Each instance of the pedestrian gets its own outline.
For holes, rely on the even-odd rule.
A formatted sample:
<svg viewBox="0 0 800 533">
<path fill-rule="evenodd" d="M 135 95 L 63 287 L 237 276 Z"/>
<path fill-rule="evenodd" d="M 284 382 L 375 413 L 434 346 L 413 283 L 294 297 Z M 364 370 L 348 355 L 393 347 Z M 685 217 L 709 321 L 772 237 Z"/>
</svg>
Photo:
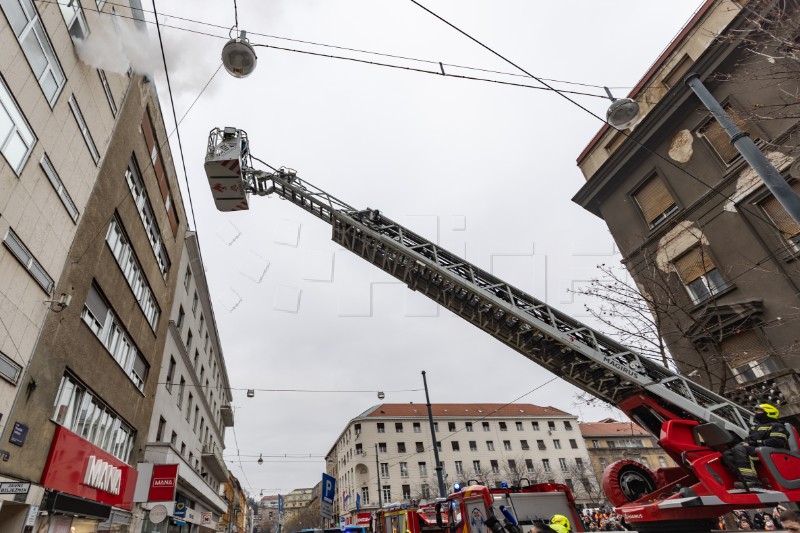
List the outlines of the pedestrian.
<svg viewBox="0 0 800 533">
<path fill-rule="evenodd" d="M 753 530 L 764 530 L 765 522 L 765 514 L 762 509 L 757 509 L 753 516 L 752 520 L 753 524 Z"/>
<path fill-rule="evenodd" d="M 761 489 L 762 486 L 757 474 L 754 462 L 757 458 L 754 447 L 766 446 L 776 448 L 788 449 L 788 442 L 789 434 L 785 426 L 778 421 L 779 410 L 771 404 L 761 403 L 754 408 L 755 415 L 753 419 L 754 423 L 746 439 L 725 452 L 726 460 L 733 465 L 740 480 L 733 484 L 735 488 Z"/>
<path fill-rule="evenodd" d="M 780 521 L 784 530 L 788 533 L 800 533 L 800 512 L 792 510 L 786 510 L 781 513 L 780 517 Z"/>
</svg>

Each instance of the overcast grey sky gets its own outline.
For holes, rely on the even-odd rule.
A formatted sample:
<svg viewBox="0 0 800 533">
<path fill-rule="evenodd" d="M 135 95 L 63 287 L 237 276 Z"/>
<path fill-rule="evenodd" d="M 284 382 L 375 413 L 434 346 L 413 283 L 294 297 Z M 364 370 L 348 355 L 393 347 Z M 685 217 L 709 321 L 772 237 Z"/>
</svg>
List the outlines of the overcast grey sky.
<svg viewBox="0 0 800 533">
<path fill-rule="evenodd" d="M 233 1 L 198 1 L 157 4 L 178 116 L 182 117 L 206 84 L 211 81 L 180 127 L 196 223 L 233 393 L 236 426 L 227 433 L 225 458 L 246 489 L 270 495 L 316 484 L 324 468 L 324 456 L 350 419 L 378 402 L 375 391 L 386 391 L 386 402 L 425 402 L 420 371 L 427 370 L 431 402 L 509 402 L 537 388 L 553 376 L 332 243 L 329 226 L 283 200 L 252 197 L 250 212 L 222 213 L 215 210 L 202 168 L 208 132 L 214 126 L 234 126 L 248 131 L 253 154 L 273 165 L 293 167 L 305 179 L 358 208 L 373 207 L 565 312 L 583 317 L 583 302 L 573 301 L 567 291 L 596 275 L 595 264 L 620 261 L 604 224 L 569 200 L 584 182 L 574 161 L 602 123 L 552 92 L 419 73 L 258 47 L 258 68 L 248 79 L 233 79 L 222 70 L 211 80 L 235 14 Z M 557 88 L 601 95 L 605 84 L 624 97 L 697 8 L 701 0 L 641 1 L 440 0 L 423 4 L 538 77 L 589 84 L 585 86 L 552 82 Z M 238 0 L 239 27 L 250 32 L 251 42 L 433 70 L 441 63 L 517 73 L 513 68 L 407 0 Z M 575 390 L 558 379 L 519 400 L 557 407 L 592 421 L 613 413 L 575 403 Z M 427 60 L 433 64 L 375 56 L 284 40 L 279 37 Z M 366 390 L 362 393 L 293 393 L 257 391 L 254 399 L 244 396 L 246 389 Z M 571 96 L 597 114 L 604 116 L 608 99 Z M 533 80 L 445 67 L 445 71 L 534 84 Z M 164 82 L 159 84 L 167 124 L 172 123 Z M 304 460 L 272 459 L 267 455 L 315 455 Z M 177 138 L 170 139 L 182 181 Z M 196 30 L 216 36 L 206 36 L 165 26 Z M 222 26 L 198 25 L 177 16 Z"/>
</svg>

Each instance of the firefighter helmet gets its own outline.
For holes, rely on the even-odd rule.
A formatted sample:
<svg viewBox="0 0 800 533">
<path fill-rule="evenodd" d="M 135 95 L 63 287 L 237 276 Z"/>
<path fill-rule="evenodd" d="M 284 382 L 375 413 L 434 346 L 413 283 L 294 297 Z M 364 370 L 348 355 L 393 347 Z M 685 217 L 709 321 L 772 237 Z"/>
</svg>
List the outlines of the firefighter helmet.
<svg viewBox="0 0 800 533">
<path fill-rule="evenodd" d="M 572 532 L 570 523 L 567 517 L 563 515 L 556 514 L 551 517 L 549 526 L 555 531 L 559 533 L 568 533 Z"/>
<path fill-rule="evenodd" d="M 778 409 L 772 405 L 767 403 L 761 403 L 756 406 L 756 409 L 762 410 L 767 417 L 774 419 L 778 419 L 780 413 Z"/>
</svg>

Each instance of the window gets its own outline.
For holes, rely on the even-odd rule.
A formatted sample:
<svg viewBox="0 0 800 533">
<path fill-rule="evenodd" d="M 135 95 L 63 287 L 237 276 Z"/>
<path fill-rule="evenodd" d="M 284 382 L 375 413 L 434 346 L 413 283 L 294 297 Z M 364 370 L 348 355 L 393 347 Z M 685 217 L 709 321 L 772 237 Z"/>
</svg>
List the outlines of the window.
<svg viewBox="0 0 800 533">
<path fill-rule="evenodd" d="M 4 378 L 13 384 L 16 384 L 22 369 L 23 368 L 7 356 L 2 352 L 0 352 L 0 377 Z"/>
<path fill-rule="evenodd" d="M 800 252 L 800 226 L 786 211 L 774 196 L 770 196 L 759 204 L 761 208 L 765 211 L 767 215 L 772 221 L 782 236 L 788 243 L 793 252 Z M 790 185 L 796 194 L 800 194 L 800 181 L 793 181 Z"/>
<path fill-rule="evenodd" d="M 391 486 L 389 485 L 383 485 L 382 488 L 383 501 L 387 502 L 391 501 Z"/>
<path fill-rule="evenodd" d="M 199 365 L 199 351 L 197 350 L 195 350 L 195 354 L 193 360 L 193 365 L 195 369 L 196 370 Z"/>
<path fill-rule="evenodd" d="M 553 439 L 554 450 L 555 449 L 561 449 L 561 446 L 560 439 Z"/>
<path fill-rule="evenodd" d="M 740 154 L 731 142 L 730 137 L 718 122 L 713 117 L 696 132 L 708 142 L 724 164 L 728 165 L 738 158 Z M 748 125 L 739 112 L 729 103 L 723 105 L 723 109 L 732 121 L 743 131 L 748 131 Z"/>
<path fill-rule="evenodd" d="M 192 345 L 193 339 L 193 335 L 191 330 L 190 329 L 187 333 L 186 350 L 187 352 L 191 352 Z M 200 353 L 196 353 L 195 356 L 195 369 L 197 365 L 197 361 L 199 354 Z"/>
<path fill-rule="evenodd" d="M 426 463 L 424 462 L 419 462 L 418 464 L 419 472 L 419 476 L 422 477 L 426 477 L 427 475 L 427 470 Z"/>
<path fill-rule="evenodd" d="M 107 302 L 93 284 L 88 291 L 81 317 L 97 337 L 110 354 L 139 389 L 142 390 L 148 374 L 148 364 L 134 344 L 132 340 Z"/>
<path fill-rule="evenodd" d="M 573 429 L 570 421 L 564 421 L 564 426 L 565 430 L 570 431 L 574 430 Z"/>
<path fill-rule="evenodd" d="M 173 446 L 176 446 L 177 442 L 177 433 L 174 431 L 172 431 L 170 440 L 170 444 Z"/>
<path fill-rule="evenodd" d="M 544 440 L 537 440 L 537 446 L 539 450 L 545 450 L 546 448 L 546 446 Z"/>
<path fill-rule="evenodd" d="M 97 69 L 98 74 L 100 78 L 106 97 L 112 112 L 113 117 L 117 115 L 117 107 L 109 84 L 105 72 L 101 69 Z"/>
<path fill-rule="evenodd" d="M 402 498 L 405 500 L 410 500 L 411 498 L 411 490 L 410 485 L 402 485 Z"/>
<path fill-rule="evenodd" d="M 457 441 L 451 441 L 452 451 L 456 452 L 460 451 L 459 442 Z"/>
<path fill-rule="evenodd" d="M 73 222 L 76 222 L 79 216 L 79 213 L 74 203 L 52 164 L 47 154 L 43 154 L 40 161 L 40 165 L 68 213 Z"/>
<path fill-rule="evenodd" d="M 641 456 L 643 457 L 639 457 L 639 462 L 645 466 L 645 467 L 649 468 L 651 467 L 648 459 L 649 458 Z"/>
<path fill-rule="evenodd" d="M 456 430 L 456 423 L 454 422 L 448 422 L 448 431 L 453 432 L 457 431 Z"/>
<path fill-rule="evenodd" d="M 463 475 L 464 471 L 463 466 L 463 462 L 461 461 L 455 461 L 455 470 L 456 474 L 461 475 Z"/>
<path fill-rule="evenodd" d="M 493 441 L 486 441 L 487 450 L 490 451 L 494 451 L 495 448 L 494 447 Z"/>
<path fill-rule="evenodd" d="M 380 463 L 380 472 L 382 477 L 387 478 L 389 477 L 389 464 L 387 463 Z"/>
<path fill-rule="evenodd" d="M 171 264 L 165 248 L 159 227 L 155 217 L 153 209 L 148 197 L 137 163 L 133 155 L 124 176 L 132 194 L 132 198 L 135 204 L 149 241 L 163 277 L 166 279 Z"/>
<path fill-rule="evenodd" d="M 554 421 L 548 421 L 548 430 L 550 431 L 554 431 L 556 430 L 556 426 Z"/>
<path fill-rule="evenodd" d="M 387 448 L 386 443 L 378 443 L 378 449 L 379 453 L 385 453 L 387 452 Z"/>
<path fill-rule="evenodd" d="M 163 202 L 173 234 L 176 234 L 179 221 L 178 222 L 177 211 L 173 201 L 161 151 L 161 145 L 158 144 L 150 113 L 148 108 L 144 114 L 141 126 L 146 144 L 162 197 Z"/>
<path fill-rule="evenodd" d="M 174 374 L 176 366 L 175 358 L 171 356 L 167 374 L 166 379 L 166 386 L 167 390 L 171 393 L 173 384 Z"/>
<path fill-rule="evenodd" d="M 413 425 L 413 432 L 418 433 L 422 432 L 421 431 L 421 426 L 419 422 L 414 422 Z"/>
<path fill-rule="evenodd" d="M 529 450 L 529 445 L 527 440 L 522 440 L 520 441 L 521 449 L 524 450 Z"/>
<path fill-rule="evenodd" d="M 509 459 L 508 462 L 508 468 L 511 473 L 516 472 L 517 465 L 516 464 L 516 460 L 513 459 Z"/>
<path fill-rule="evenodd" d="M 476 441 L 469 441 L 469 447 L 470 451 L 477 451 L 477 445 Z"/>
<path fill-rule="evenodd" d="M 69 104 L 80 131 L 84 139 L 91 156 L 95 164 L 97 164 L 99 160 L 99 153 L 94 142 L 76 99 L 74 95 L 70 95 Z"/>
<path fill-rule="evenodd" d="M 190 422 L 191 415 L 193 404 L 193 395 L 190 391 L 188 398 L 187 408 L 186 413 L 186 422 Z"/>
<path fill-rule="evenodd" d="M 500 473 L 498 461 L 496 460 L 490 460 L 490 466 L 491 472 L 495 474 L 499 474 Z"/>
<path fill-rule="evenodd" d="M 583 466 L 583 462 L 582 458 L 575 458 L 574 460 L 576 465 L 578 468 L 582 468 Z"/>
<path fill-rule="evenodd" d="M 401 442 L 399 442 L 398 444 L 397 442 L 397 447 L 398 453 L 406 453 L 406 448 L 405 443 Z"/>
<path fill-rule="evenodd" d="M 106 237 L 106 241 L 118 265 L 149 325 L 155 332 L 160 315 L 160 310 L 152 291 L 121 224 L 115 215 L 111 222 Z"/>
<path fill-rule="evenodd" d="M 180 381 L 177 399 L 177 406 L 178 406 L 180 410 L 182 407 L 183 399 L 185 391 L 186 384 L 186 380 L 181 375 Z"/>
<path fill-rule="evenodd" d="M 409 476 L 408 467 L 408 463 L 406 462 L 401 462 L 399 463 L 400 467 L 400 473 L 401 477 L 407 477 Z"/>
<path fill-rule="evenodd" d="M 661 224 L 673 213 L 678 210 L 678 206 L 662 179 L 657 175 L 652 177 L 632 195 L 637 204 L 645 220 L 650 228 L 654 228 Z"/>
<path fill-rule="evenodd" d="M 11 228 L 9 228 L 3 242 L 5 245 L 40 286 L 48 295 L 51 294 L 54 288 L 54 281 L 47 273 L 42 266 Z"/>
<path fill-rule="evenodd" d="M 549 459 L 542 459 L 542 463 L 544 471 L 545 472 L 549 473 L 551 470 L 550 462 Z"/>
<path fill-rule="evenodd" d="M 697 246 L 675 260 L 672 264 L 686 288 L 692 300 L 696 304 L 704 301 L 727 287 L 726 283 L 712 261 L 707 249 L 703 246 Z"/>
<path fill-rule="evenodd" d="M 197 433 L 199 418 L 199 406 L 195 406 L 194 415 L 193 432 Z"/>
<path fill-rule="evenodd" d="M 86 39 L 89 33 L 89 29 L 79 0 L 71 0 L 67 2 L 59 2 L 59 6 L 70 35 L 73 39 L 82 40 Z"/>
<path fill-rule="evenodd" d="M 189 288 L 191 281 L 192 277 L 192 273 L 190 268 L 191 267 L 187 266 L 184 277 L 183 285 L 188 295 Z"/>
<path fill-rule="evenodd" d="M 377 423 L 377 432 L 380 433 L 385 433 L 385 430 L 384 423 Z"/>
<path fill-rule="evenodd" d="M 422 442 L 416 442 L 415 445 L 415 449 L 417 453 L 424 452 L 424 446 Z"/>
<path fill-rule="evenodd" d="M 184 323 L 185 317 L 185 313 L 182 306 L 183 305 L 179 306 L 179 310 L 178 319 L 176 325 L 179 331 L 181 331 Z"/>
<path fill-rule="evenodd" d="M 70 375 L 66 374 L 62 378 L 57 395 L 52 419 L 56 423 L 61 425 L 121 460 L 127 463 L 134 441 L 134 430 L 125 423 L 97 397 Z"/>
<path fill-rule="evenodd" d="M 502 431 L 507 431 L 507 426 L 506 422 L 499 422 L 499 430 Z"/>
<path fill-rule="evenodd" d="M 439 427 L 438 422 L 434 422 L 433 424 L 434 428 L 434 432 L 438 432 L 439 431 Z"/>
<path fill-rule="evenodd" d="M 155 438 L 156 442 L 161 442 L 163 438 L 165 430 L 166 424 L 166 420 L 162 417 L 160 417 L 159 423 L 157 429 L 156 437 Z"/>
<path fill-rule="evenodd" d="M 442 451 L 442 448 L 441 441 L 437 441 L 436 443 L 437 451 L 440 452 Z"/>
<path fill-rule="evenodd" d="M 573 449 L 578 449 L 578 445 L 576 439 L 569 439 L 570 447 Z"/>
<path fill-rule="evenodd" d="M 769 347 L 761 338 L 755 330 L 749 330 L 724 338 L 720 344 L 720 351 L 724 359 L 732 371 L 737 382 L 744 383 L 780 370 L 775 360 L 770 357 L 771 351 Z"/>
<path fill-rule="evenodd" d="M 527 473 L 534 473 L 534 469 L 533 460 L 531 459 L 525 459 L 526 469 Z"/>
<path fill-rule="evenodd" d="M 361 501 L 362 505 L 368 505 L 369 503 L 369 489 L 366 487 L 362 487 L 361 490 Z"/>
<path fill-rule="evenodd" d="M 599 440 L 595 439 L 592 439 L 592 447 L 596 449 L 601 447 L 600 446 Z"/>
<path fill-rule="evenodd" d="M 517 431 L 523 431 L 523 423 L 518 421 L 514 423 Z"/>
<path fill-rule="evenodd" d="M 658 458 L 659 466 L 662 468 L 667 468 L 668 465 L 666 460 L 665 457 L 662 456 L 658 456 Z"/>
<path fill-rule="evenodd" d="M 568 471 L 568 469 L 567 460 L 564 458 L 560 458 L 558 459 L 560 468 L 563 471 Z"/>
<path fill-rule="evenodd" d="M 198 305 L 199 298 L 197 292 L 195 291 L 193 296 L 192 307 L 192 312 L 194 316 L 196 316 L 196 312 Z"/>
<path fill-rule="evenodd" d="M 467 432 L 473 432 L 473 423 L 471 422 L 466 422 L 465 424 L 465 428 Z"/>
<path fill-rule="evenodd" d="M 430 486 L 427 484 L 422 484 L 421 489 L 421 497 L 424 499 L 429 499 L 431 496 Z"/>
<path fill-rule="evenodd" d="M 403 424 L 401 423 L 395 423 L 395 429 L 396 433 L 403 433 Z"/>
<path fill-rule="evenodd" d="M 511 442 L 508 440 L 504 440 L 503 442 L 504 450 L 507 451 L 511 451 L 512 449 Z"/>
<path fill-rule="evenodd" d="M 490 431 L 490 423 L 488 422 L 482 422 L 482 425 L 483 431 Z"/>
<path fill-rule="evenodd" d="M 540 430 L 538 421 L 533 421 L 532 424 L 532 428 L 534 431 L 538 431 Z"/>
<path fill-rule="evenodd" d="M 616 442 L 614 441 L 608 440 L 606 441 L 608 449 L 609 448 L 612 449 L 616 448 Z"/>
<path fill-rule="evenodd" d="M 570 478 L 566 478 L 564 479 L 564 483 L 570 490 L 570 491 L 574 493 L 574 487 L 573 480 Z"/>
<path fill-rule="evenodd" d="M 473 469 L 475 474 L 480 474 L 481 472 L 481 465 L 479 460 L 474 460 L 473 463 Z"/>
<path fill-rule="evenodd" d="M 16 36 L 32 70 L 49 104 L 53 106 L 65 82 L 65 77 L 61 69 L 48 36 L 44 29 L 38 14 L 31 0 L 0 0 L 0 4 Z M 3 102 L 7 111 L 8 106 Z"/>
</svg>

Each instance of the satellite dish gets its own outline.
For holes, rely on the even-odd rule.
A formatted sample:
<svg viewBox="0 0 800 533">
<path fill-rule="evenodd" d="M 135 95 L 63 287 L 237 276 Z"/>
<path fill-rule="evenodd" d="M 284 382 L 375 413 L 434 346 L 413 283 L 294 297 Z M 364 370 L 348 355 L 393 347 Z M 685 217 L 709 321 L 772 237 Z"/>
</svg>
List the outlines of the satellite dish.
<svg viewBox="0 0 800 533">
<path fill-rule="evenodd" d="M 628 129 L 635 123 L 638 117 L 640 110 L 638 103 L 635 100 L 628 98 L 614 100 L 607 110 L 607 122 L 612 126 L 620 130 Z"/>
<path fill-rule="evenodd" d="M 224 66 L 229 74 L 237 78 L 243 78 L 248 76 L 254 71 L 257 61 L 257 57 L 253 48 L 247 40 L 245 31 L 241 31 L 239 37 L 230 39 L 223 48 L 221 58 Z"/>
</svg>

